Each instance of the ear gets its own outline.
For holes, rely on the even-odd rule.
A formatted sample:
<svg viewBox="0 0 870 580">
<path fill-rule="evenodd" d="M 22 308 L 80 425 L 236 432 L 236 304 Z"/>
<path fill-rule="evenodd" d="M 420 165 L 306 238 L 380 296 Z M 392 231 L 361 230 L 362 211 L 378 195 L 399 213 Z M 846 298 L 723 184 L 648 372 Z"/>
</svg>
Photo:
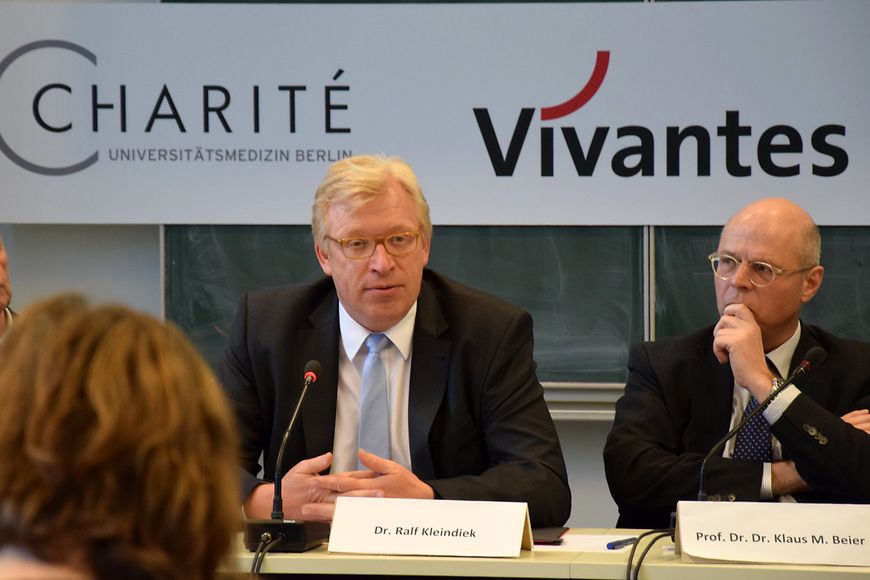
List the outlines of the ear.
<svg viewBox="0 0 870 580">
<path fill-rule="evenodd" d="M 420 237 L 421 239 L 423 254 L 423 266 L 425 267 L 428 263 L 431 244 L 431 239 L 424 235 Z"/>
<path fill-rule="evenodd" d="M 328 276 L 332 276 L 332 271 L 328 255 L 326 251 L 317 243 L 315 243 L 315 253 L 318 261 L 324 274 Z"/>
<path fill-rule="evenodd" d="M 804 276 L 801 298 L 802 303 L 807 303 L 813 298 L 820 288 L 824 274 L 824 267 L 820 265 L 810 269 Z"/>
</svg>

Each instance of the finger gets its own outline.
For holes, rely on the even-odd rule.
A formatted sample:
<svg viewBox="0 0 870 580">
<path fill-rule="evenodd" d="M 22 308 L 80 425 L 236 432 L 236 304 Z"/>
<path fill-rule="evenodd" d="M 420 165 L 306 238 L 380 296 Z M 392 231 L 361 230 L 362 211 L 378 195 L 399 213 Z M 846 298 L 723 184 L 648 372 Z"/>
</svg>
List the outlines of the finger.
<svg viewBox="0 0 870 580">
<path fill-rule="evenodd" d="M 858 410 L 852 411 L 842 416 L 843 419 L 846 420 L 854 418 L 857 419 L 863 416 L 870 416 L 870 412 L 866 409 L 860 409 Z"/>
<path fill-rule="evenodd" d="M 318 503 L 314 504 L 304 504 L 301 509 L 303 517 L 307 520 L 330 522 L 334 518 L 335 505 L 331 503 Z"/>
<path fill-rule="evenodd" d="M 866 416 L 859 416 L 855 417 L 844 418 L 845 421 L 857 427 L 864 429 L 870 425 L 870 417 Z"/>
<path fill-rule="evenodd" d="M 380 487 L 376 477 L 366 478 L 349 477 L 344 474 L 331 474 L 312 479 L 311 484 L 319 489 L 338 494 L 343 494 L 354 491 L 376 489 Z"/>
<path fill-rule="evenodd" d="M 314 479 L 310 483 L 320 489 L 339 493 L 351 489 L 355 489 L 352 478 L 347 477 L 345 474 L 328 474 Z"/>
<path fill-rule="evenodd" d="M 723 343 L 724 341 L 718 338 L 715 338 L 713 344 L 713 352 L 720 364 L 725 364 L 729 362 L 729 354 L 727 349 Z"/>
<path fill-rule="evenodd" d="M 319 456 L 300 461 L 290 469 L 290 472 L 298 474 L 316 474 L 321 472 L 328 468 L 331 464 L 332 458 L 332 454 L 330 451 Z"/>
<path fill-rule="evenodd" d="M 351 478 L 358 479 L 366 479 L 376 477 L 378 477 L 380 474 L 370 470 L 356 470 L 352 471 L 344 472 L 341 475 Z"/>
<path fill-rule="evenodd" d="M 725 306 L 723 310 L 723 315 L 727 315 L 732 316 L 741 320 L 750 321 L 755 321 L 755 318 L 752 312 L 745 304 L 739 303 L 733 303 Z"/>
<path fill-rule="evenodd" d="M 361 463 L 370 470 L 379 474 L 387 473 L 393 470 L 398 464 L 392 461 L 380 457 L 374 454 L 368 452 L 363 449 L 359 449 L 358 456 Z"/>
<path fill-rule="evenodd" d="M 346 492 L 341 494 L 342 497 L 378 497 L 376 498 L 384 497 L 384 491 L 381 489 L 360 489 Z"/>
</svg>

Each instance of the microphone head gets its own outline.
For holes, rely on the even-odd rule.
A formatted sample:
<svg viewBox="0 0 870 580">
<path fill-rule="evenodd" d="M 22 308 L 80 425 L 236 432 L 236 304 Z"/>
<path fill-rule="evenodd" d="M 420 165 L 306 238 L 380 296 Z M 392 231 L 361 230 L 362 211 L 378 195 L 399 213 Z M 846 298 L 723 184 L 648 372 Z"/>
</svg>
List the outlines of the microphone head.
<svg viewBox="0 0 870 580">
<path fill-rule="evenodd" d="M 826 351 L 821 346 L 816 346 L 809 349 L 805 355 L 804 360 L 809 365 L 807 370 L 818 367 L 827 357 Z"/>
<path fill-rule="evenodd" d="M 303 376 L 306 380 L 310 377 L 311 382 L 316 382 L 318 374 L 321 372 L 321 364 L 316 360 L 309 360 L 306 364 L 304 368 L 304 374 Z"/>
</svg>

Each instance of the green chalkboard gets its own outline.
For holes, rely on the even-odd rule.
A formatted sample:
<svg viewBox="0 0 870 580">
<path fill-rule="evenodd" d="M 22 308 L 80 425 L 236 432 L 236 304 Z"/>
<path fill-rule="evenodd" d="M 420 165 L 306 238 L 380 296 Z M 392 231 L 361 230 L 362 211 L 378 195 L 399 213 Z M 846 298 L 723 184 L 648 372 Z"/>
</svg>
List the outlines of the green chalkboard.
<svg viewBox="0 0 870 580">
<path fill-rule="evenodd" d="M 531 312 L 535 323 L 535 353 L 541 381 L 623 382 L 625 375 L 625 361 L 629 345 L 643 339 L 643 229 L 638 227 L 538 227 L 440 226 L 435 229 L 429 267 L 460 281 L 499 296 Z M 167 317 L 183 328 L 214 366 L 219 362 L 239 297 L 244 291 L 269 286 L 310 281 L 322 276 L 313 254 L 313 247 L 308 226 L 165 226 Z"/>
<path fill-rule="evenodd" d="M 707 324 L 713 324 L 718 319 L 711 271 L 706 256 L 718 247 L 719 227 L 656 227 L 655 235 L 656 336 L 682 335 Z M 822 237 L 822 263 L 825 268 L 825 275 L 819 294 L 803 309 L 802 318 L 807 322 L 821 326 L 838 335 L 870 342 L 870 227 L 827 226 L 820 228 Z"/>
</svg>

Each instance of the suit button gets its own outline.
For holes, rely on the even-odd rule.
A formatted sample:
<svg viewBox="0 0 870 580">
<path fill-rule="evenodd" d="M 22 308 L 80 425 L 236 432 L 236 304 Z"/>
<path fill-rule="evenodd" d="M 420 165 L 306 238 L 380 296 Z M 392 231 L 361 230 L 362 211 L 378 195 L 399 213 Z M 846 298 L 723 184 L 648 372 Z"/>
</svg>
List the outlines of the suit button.
<svg viewBox="0 0 870 580">
<path fill-rule="evenodd" d="M 803 427 L 806 432 L 811 436 L 815 437 L 818 433 L 818 430 L 814 427 L 804 423 Z"/>
<path fill-rule="evenodd" d="M 825 445 L 828 443 L 828 439 L 826 436 L 822 435 L 820 435 L 817 439 L 820 445 Z"/>
<path fill-rule="evenodd" d="M 729 502 L 733 502 L 737 499 L 735 494 L 734 493 L 730 493 L 729 495 L 728 493 L 727 499 Z"/>
</svg>

